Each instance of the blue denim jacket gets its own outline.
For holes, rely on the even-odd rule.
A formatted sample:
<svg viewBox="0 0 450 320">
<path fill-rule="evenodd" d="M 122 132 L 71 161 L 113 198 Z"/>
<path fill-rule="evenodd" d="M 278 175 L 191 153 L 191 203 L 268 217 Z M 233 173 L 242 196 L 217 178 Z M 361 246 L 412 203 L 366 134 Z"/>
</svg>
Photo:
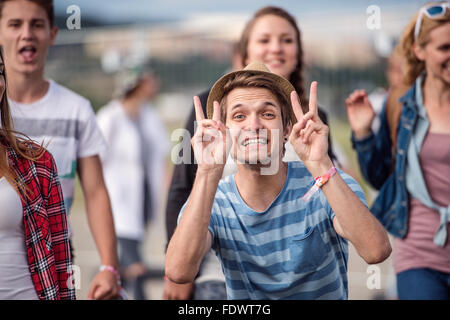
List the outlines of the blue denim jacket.
<svg viewBox="0 0 450 320">
<path fill-rule="evenodd" d="M 353 147 L 357 153 L 360 166 L 363 176 L 377 189 L 379 189 L 379 193 L 371 208 L 372 214 L 381 222 L 388 232 L 397 237 L 404 238 L 407 233 L 409 210 L 408 194 L 406 186 L 406 157 L 408 146 L 412 136 L 414 127 L 418 118 L 416 99 L 416 84 L 414 84 L 400 100 L 403 106 L 398 127 L 395 166 L 394 171 L 391 151 L 392 143 L 390 137 L 390 131 L 387 120 L 385 106 L 380 115 L 381 125 L 376 137 L 373 133 L 369 136 L 362 140 L 356 140 L 352 133 L 352 139 Z"/>
</svg>

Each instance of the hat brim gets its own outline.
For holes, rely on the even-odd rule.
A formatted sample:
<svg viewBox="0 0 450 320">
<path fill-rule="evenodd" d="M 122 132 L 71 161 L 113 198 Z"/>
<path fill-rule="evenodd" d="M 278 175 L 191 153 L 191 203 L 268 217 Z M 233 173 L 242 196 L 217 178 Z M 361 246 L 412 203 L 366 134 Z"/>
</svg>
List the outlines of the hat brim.
<svg viewBox="0 0 450 320">
<path fill-rule="evenodd" d="M 273 80 L 282 91 L 285 94 L 288 104 L 289 119 L 291 120 L 292 125 L 296 123 L 297 119 L 294 112 L 292 108 L 290 95 L 292 91 L 295 91 L 295 89 L 291 83 L 286 79 L 273 73 L 257 70 L 246 70 L 242 70 L 231 72 L 221 77 L 213 86 L 208 96 L 207 103 L 207 117 L 211 120 L 213 113 L 213 105 L 214 101 L 220 102 L 224 95 L 224 85 L 228 82 L 230 78 L 243 74 L 254 75 L 262 75 Z"/>
</svg>

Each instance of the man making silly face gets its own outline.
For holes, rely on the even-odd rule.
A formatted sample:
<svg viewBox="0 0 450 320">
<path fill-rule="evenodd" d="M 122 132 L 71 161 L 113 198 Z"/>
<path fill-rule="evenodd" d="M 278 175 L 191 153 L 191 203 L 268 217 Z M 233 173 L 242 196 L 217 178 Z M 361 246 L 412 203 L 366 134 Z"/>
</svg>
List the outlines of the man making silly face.
<svg viewBox="0 0 450 320">
<path fill-rule="evenodd" d="M 84 195 L 89 224 L 100 254 L 101 261 L 104 266 L 92 282 L 88 297 L 94 299 L 105 299 L 118 297 L 120 288 L 116 276 L 111 270 L 118 268 L 114 227 L 108 194 L 103 180 L 101 163 L 99 157 L 102 148 L 106 147 L 104 139 L 98 126 L 90 102 L 83 97 L 51 80 L 44 79 L 45 60 L 50 46 L 54 43 L 58 31 L 54 24 L 53 0 L 0 0 L 0 44 L 4 52 L 5 64 L 8 80 L 7 84 L 9 101 L 16 130 L 27 135 L 36 141 L 45 145 L 55 158 L 67 213 L 71 209 L 74 193 L 75 177 L 78 173 Z"/>
<path fill-rule="evenodd" d="M 212 247 L 220 259 L 226 280 L 228 299 L 344 299 L 348 298 L 347 281 L 347 240 L 352 242 L 360 255 L 367 263 L 379 263 L 389 256 L 391 249 L 386 232 L 368 210 L 362 190 L 352 178 L 334 167 L 328 155 L 328 127 L 318 118 L 317 103 L 317 82 L 311 84 L 309 112 L 303 112 L 294 89 L 287 80 L 271 72 L 262 63 L 254 62 L 244 69 L 226 75 L 217 81 L 210 93 L 207 106 L 208 120 L 204 117 L 198 97 L 194 97 L 198 128 L 191 141 L 198 165 L 194 186 L 188 200 L 180 213 L 178 225 L 168 247 L 166 258 L 166 274 L 173 282 L 184 283 L 194 280 L 204 254 Z M 225 160 L 230 150 L 237 163 L 238 172 L 221 180 Z M 287 138 L 302 161 L 285 163 L 281 161 Z M 272 173 L 262 172 L 266 167 L 273 167 Z"/>
<path fill-rule="evenodd" d="M 248 168 L 255 169 L 266 166 L 270 163 L 270 158 L 276 158 L 283 153 L 283 138 L 287 138 L 292 126 L 286 126 L 283 130 L 283 123 L 281 107 L 280 103 L 268 89 L 264 88 L 254 88 L 252 91 L 245 88 L 235 88 L 225 97 L 224 106 L 229 106 L 225 121 L 236 142 L 232 151 L 233 158 L 239 163 L 248 164 Z"/>
</svg>

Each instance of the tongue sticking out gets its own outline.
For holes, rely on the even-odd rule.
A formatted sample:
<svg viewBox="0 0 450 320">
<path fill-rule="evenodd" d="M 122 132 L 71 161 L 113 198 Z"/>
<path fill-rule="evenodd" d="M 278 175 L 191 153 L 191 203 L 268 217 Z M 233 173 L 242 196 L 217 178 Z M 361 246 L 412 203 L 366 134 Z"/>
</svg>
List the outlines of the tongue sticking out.
<svg viewBox="0 0 450 320">
<path fill-rule="evenodd" d="M 26 50 L 22 50 L 20 54 L 21 54 L 23 60 L 27 63 L 32 62 L 35 56 L 35 50 L 25 49 Z"/>
</svg>

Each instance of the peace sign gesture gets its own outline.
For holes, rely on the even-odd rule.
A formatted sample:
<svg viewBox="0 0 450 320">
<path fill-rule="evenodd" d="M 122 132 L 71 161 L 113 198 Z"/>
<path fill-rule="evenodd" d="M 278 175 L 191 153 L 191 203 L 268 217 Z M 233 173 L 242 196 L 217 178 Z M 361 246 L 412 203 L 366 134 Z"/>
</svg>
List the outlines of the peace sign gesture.
<svg viewBox="0 0 450 320">
<path fill-rule="evenodd" d="M 304 114 L 298 99 L 298 94 L 294 91 L 291 92 L 291 102 L 294 113 L 297 119 L 297 123 L 293 127 L 289 140 L 298 155 L 310 172 L 319 165 L 331 162 L 328 155 L 328 140 L 329 128 L 321 120 L 318 115 L 317 96 L 317 81 L 311 82 L 309 104 L 309 111 Z"/>
<path fill-rule="evenodd" d="M 194 98 L 194 103 L 197 127 L 196 131 L 191 141 L 198 167 L 199 170 L 223 169 L 231 146 L 225 126 L 220 119 L 221 119 L 220 104 L 215 100 L 213 106 L 214 106 L 212 119 L 205 119 L 200 100 L 196 95 Z"/>
</svg>

